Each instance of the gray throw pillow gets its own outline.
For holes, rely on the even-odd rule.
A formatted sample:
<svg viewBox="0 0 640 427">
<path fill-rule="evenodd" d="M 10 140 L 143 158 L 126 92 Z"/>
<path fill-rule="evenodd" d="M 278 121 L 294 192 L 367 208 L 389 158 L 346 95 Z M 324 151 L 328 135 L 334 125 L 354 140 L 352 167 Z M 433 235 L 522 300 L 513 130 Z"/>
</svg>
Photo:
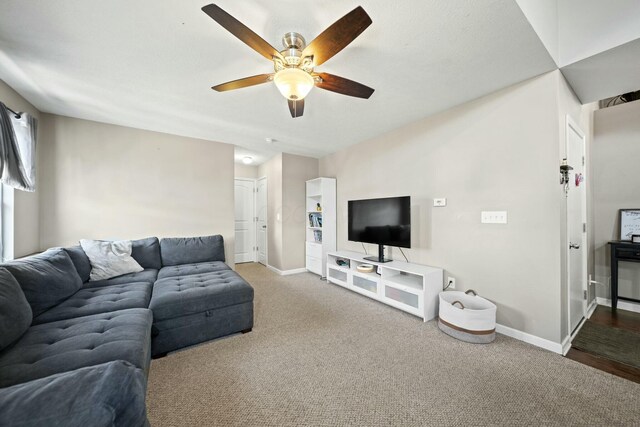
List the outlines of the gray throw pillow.
<svg viewBox="0 0 640 427">
<path fill-rule="evenodd" d="M 82 286 L 82 281 L 69 255 L 61 248 L 47 250 L 40 254 L 8 262 L 3 265 L 15 278 L 20 285 L 33 312 L 33 316 L 36 317 L 76 293 Z"/>
<path fill-rule="evenodd" d="M 0 350 L 9 346 L 24 334 L 32 323 L 32 310 L 20 286 L 16 280 L 7 269 L 0 267 Z"/>
</svg>

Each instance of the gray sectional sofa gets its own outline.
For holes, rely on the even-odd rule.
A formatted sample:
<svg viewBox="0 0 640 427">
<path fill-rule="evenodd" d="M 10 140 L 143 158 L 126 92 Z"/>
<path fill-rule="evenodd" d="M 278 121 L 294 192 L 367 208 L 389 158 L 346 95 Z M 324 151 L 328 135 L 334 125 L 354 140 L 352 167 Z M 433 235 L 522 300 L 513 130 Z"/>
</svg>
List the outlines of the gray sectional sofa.
<svg viewBox="0 0 640 427">
<path fill-rule="evenodd" d="M 223 240 L 220 235 L 189 238 L 141 239 L 132 242 L 132 256 L 145 270 L 101 281 L 88 281 L 92 265 L 80 246 L 50 249 L 40 254 L 0 265 L 0 425 L 129 426 L 148 425 L 145 407 L 146 380 L 151 359 L 181 348 L 230 334 L 250 331 L 253 325 L 253 288 L 225 264 Z"/>
</svg>

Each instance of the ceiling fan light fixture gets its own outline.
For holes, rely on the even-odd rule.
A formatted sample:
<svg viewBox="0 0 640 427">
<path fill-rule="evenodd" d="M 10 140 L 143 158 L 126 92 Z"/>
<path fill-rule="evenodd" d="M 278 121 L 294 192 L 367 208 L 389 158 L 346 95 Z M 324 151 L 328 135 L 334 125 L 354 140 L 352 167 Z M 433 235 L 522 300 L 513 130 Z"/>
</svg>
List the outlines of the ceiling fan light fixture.
<svg viewBox="0 0 640 427">
<path fill-rule="evenodd" d="M 273 80 L 281 94 L 286 98 L 290 100 L 296 101 L 304 99 L 314 86 L 314 79 L 310 74 L 297 68 L 286 68 L 276 73 Z"/>
</svg>

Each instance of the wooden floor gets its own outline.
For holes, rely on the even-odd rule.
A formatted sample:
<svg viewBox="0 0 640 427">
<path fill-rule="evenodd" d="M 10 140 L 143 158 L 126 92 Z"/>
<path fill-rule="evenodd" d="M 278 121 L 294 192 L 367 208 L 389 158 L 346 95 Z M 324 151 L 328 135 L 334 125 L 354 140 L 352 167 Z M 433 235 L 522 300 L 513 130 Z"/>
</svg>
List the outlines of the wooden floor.
<svg viewBox="0 0 640 427">
<path fill-rule="evenodd" d="M 635 382 L 640 383 L 640 369 L 579 350 L 575 348 L 571 348 L 566 356 L 571 359 L 609 373 Z M 640 333 L 640 313 L 636 313 L 619 309 L 613 312 L 610 307 L 598 306 L 589 320 L 597 324 L 614 327 L 634 332 Z"/>
</svg>

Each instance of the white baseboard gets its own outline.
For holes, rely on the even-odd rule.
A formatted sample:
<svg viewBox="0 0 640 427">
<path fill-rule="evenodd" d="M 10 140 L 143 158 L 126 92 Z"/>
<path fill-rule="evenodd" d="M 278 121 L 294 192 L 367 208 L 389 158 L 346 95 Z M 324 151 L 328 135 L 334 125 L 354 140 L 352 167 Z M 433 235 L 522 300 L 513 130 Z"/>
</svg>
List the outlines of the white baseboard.
<svg viewBox="0 0 640 427">
<path fill-rule="evenodd" d="M 558 354 L 563 354 L 566 343 L 558 343 L 545 339 L 499 324 L 496 324 L 496 332 L 519 340 Z M 567 341 L 568 338 L 564 340 Z"/>
<path fill-rule="evenodd" d="M 640 313 L 640 303 L 637 303 L 630 301 L 619 300 L 618 301 L 617 308 L 624 310 Z M 609 307 L 611 307 L 611 300 L 606 298 L 596 297 L 597 304 Z"/>
<path fill-rule="evenodd" d="M 303 273 L 307 271 L 306 268 L 302 268 L 287 270 L 280 270 L 270 265 L 267 265 L 267 268 L 273 271 L 279 275 L 284 276 L 296 274 Z"/>
<path fill-rule="evenodd" d="M 587 309 L 587 311 L 586 318 L 589 319 L 597 307 L 598 304 L 597 299 L 594 299 L 589 305 Z"/>
</svg>

